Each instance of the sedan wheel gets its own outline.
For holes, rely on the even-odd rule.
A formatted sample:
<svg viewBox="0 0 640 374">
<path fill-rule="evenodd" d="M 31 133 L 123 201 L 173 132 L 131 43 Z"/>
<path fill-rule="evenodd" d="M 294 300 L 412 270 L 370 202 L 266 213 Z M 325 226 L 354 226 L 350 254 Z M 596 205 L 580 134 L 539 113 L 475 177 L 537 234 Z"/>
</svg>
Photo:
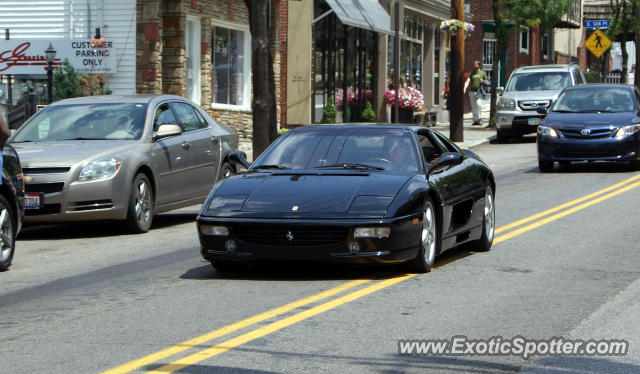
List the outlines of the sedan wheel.
<svg viewBox="0 0 640 374">
<path fill-rule="evenodd" d="M 138 174 L 134 180 L 132 187 L 129 203 L 127 222 L 128 229 L 132 232 L 137 233 L 147 232 L 151 225 L 153 218 L 153 192 L 147 177 L 143 174 Z"/>
<path fill-rule="evenodd" d="M 7 270 L 11 264 L 13 258 L 15 246 L 15 227 L 9 203 L 3 196 L 0 196 L 0 271 Z"/>
<path fill-rule="evenodd" d="M 421 240 L 418 253 L 415 259 L 411 260 L 408 264 L 411 271 L 422 273 L 429 272 L 432 268 L 434 264 L 439 245 L 437 223 L 437 217 L 433 202 L 431 200 L 427 200 L 424 208 L 422 221 Z"/>
<path fill-rule="evenodd" d="M 235 171 L 233 167 L 230 163 L 226 162 L 224 162 L 221 166 L 219 173 L 219 177 L 218 180 L 220 180 L 225 179 L 234 174 L 235 174 Z"/>
<path fill-rule="evenodd" d="M 539 168 L 540 172 L 552 172 L 554 168 L 554 162 L 540 159 L 538 159 Z"/>
</svg>

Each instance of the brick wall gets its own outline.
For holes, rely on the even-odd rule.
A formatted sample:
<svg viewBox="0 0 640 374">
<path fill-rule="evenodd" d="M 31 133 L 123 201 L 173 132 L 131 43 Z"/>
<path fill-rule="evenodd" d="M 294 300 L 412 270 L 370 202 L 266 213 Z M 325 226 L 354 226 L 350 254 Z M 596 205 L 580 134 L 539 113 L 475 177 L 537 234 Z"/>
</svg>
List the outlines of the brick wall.
<svg viewBox="0 0 640 374">
<path fill-rule="evenodd" d="M 159 9 L 159 5 L 157 0 L 138 0 L 136 9 L 137 13 L 136 60 L 136 93 L 156 93 L 162 91 L 162 45 L 161 41 L 162 35 L 162 20 Z"/>
</svg>

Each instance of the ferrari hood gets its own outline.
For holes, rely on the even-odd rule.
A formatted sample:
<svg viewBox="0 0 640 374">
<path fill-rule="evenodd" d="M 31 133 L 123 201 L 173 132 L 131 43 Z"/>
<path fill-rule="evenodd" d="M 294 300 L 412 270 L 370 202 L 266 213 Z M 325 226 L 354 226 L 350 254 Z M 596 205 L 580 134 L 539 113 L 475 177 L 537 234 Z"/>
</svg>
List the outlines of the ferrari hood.
<svg viewBox="0 0 640 374">
<path fill-rule="evenodd" d="M 393 199 L 410 177 L 406 175 L 392 175 L 379 173 L 311 174 L 296 174 L 261 173 L 238 175 L 224 181 L 216 190 L 209 208 L 209 213 L 216 215 L 232 212 L 241 213 L 262 213 L 275 217 L 302 216 L 306 214 L 326 214 L 340 216 L 350 212 L 361 214 L 369 213 L 376 216 L 382 216 Z"/>
</svg>

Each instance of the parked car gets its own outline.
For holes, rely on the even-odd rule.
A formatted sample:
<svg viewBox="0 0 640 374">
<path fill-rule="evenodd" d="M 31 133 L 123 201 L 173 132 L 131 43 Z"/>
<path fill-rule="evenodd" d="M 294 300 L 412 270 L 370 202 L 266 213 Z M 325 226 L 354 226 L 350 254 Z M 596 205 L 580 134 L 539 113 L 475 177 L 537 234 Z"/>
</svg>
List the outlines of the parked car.
<svg viewBox="0 0 640 374">
<path fill-rule="evenodd" d="M 497 103 L 497 137 L 499 141 L 505 141 L 513 137 L 520 137 L 526 134 L 535 133 L 538 126 L 543 116 L 536 112 L 537 107 L 548 107 L 565 87 L 586 83 L 584 75 L 577 64 L 573 63 L 568 65 L 548 65 L 528 66 L 515 69 L 512 73 Z"/>
<path fill-rule="evenodd" d="M 566 166 L 575 161 L 595 161 L 599 160 L 612 161 L 631 161 L 638 164 L 640 157 L 640 91 L 633 86 L 606 84 L 589 84 L 565 89 L 547 112 L 546 108 L 540 108 L 539 112 L 547 116 L 537 130 L 537 144 L 539 169 L 543 172 L 553 171 L 555 161 Z"/>
<path fill-rule="evenodd" d="M 237 149 L 237 139 L 231 130 L 213 120 L 202 108 L 183 98 L 170 95 L 137 95 L 133 96 L 103 96 L 76 98 L 57 102 L 40 111 L 20 128 L 9 141 L 20 155 L 25 175 L 33 179 L 26 187 L 26 222 L 63 222 L 93 220 L 123 220 L 132 232 L 145 232 L 150 228 L 154 214 L 202 202 L 217 181 L 235 172 L 235 167 L 228 162 L 228 154 Z"/>
<path fill-rule="evenodd" d="M 197 218 L 197 224 L 202 256 L 220 270 L 242 263 L 265 260 L 314 260 L 365 264 L 382 264 L 406 262 L 412 271 L 427 272 L 432 268 L 436 256 L 445 250 L 472 241 L 475 251 L 489 250 L 493 242 L 495 222 L 494 196 L 495 184 L 492 172 L 474 153 L 462 150 L 436 131 L 420 126 L 362 125 L 329 125 L 296 128 L 284 134 L 249 166 L 242 152 L 231 154 L 230 161 L 247 166 L 248 171 L 227 178 L 214 188 L 205 202 Z"/>
<path fill-rule="evenodd" d="M 10 267 L 15 253 L 15 241 L 18 234 L 20 232 L 24 215 L 24 180 L 19 157 L 11 145 L 5 145 L 2 152 L 2 178 L 0 186 L 0 271 L 5 271 Z"/>
</svg>

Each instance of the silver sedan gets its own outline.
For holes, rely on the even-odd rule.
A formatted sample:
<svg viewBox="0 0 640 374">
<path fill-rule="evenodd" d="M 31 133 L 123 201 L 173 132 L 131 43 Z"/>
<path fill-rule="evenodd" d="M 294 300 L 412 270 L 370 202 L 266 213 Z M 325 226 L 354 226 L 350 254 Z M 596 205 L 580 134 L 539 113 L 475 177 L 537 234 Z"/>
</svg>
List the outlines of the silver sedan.
<svg viewBox="0 0 640 374">
<path fill-rule="evenodd" d="M 202 202 L 217 181 L 235 172 L 234 167 L 228 161 L 228 154 L 237 149 L 237 138 L 231 130 L 212 119 L 202 108 L 183 98 L 170 95 L 135 95 L 85 97 L 60 101 L 48 106 L 30 119 L 9 140 L 18 153 L 27 179 L 25 202 L 25 222 L 60 222 L 94 220 L 123 220 L 131 232 L 145 232 L 150 228 L 154 214 Z"/>
</svg>

